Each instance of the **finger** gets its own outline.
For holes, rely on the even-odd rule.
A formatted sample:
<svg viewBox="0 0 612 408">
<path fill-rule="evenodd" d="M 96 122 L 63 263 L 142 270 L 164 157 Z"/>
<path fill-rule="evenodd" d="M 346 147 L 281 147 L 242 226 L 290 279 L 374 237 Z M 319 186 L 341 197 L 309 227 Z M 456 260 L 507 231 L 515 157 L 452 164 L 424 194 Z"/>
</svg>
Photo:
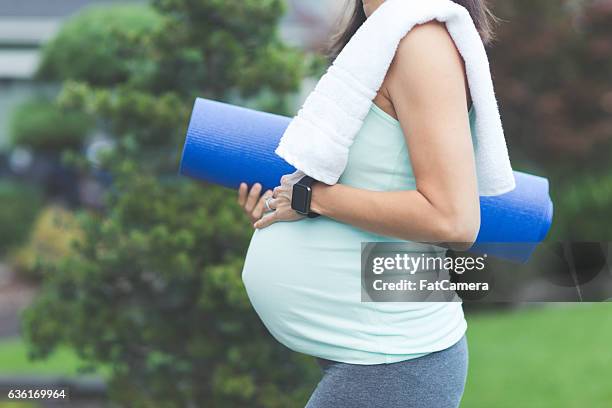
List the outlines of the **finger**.
<svg viewBox="0 0 612 408">
<path fill-rule="evenodd" d="M 281 187 L 277 187 L 273 192 L 273 198 L 288 197 L 290 196 L 289 193 L 290 190 Z"/>
<path fill-rule="evenodd" d="M 273 191 L 269 190 L 262 195 L 254 209 L 251 214 L 252 221 L 254 222 L 258 220 L 262 217 L 264 213 L 267 209 L 265 205 L 266 200 L 271 197 Z"/>
<path fill-rule="evenodd" d="M 247 212 L 252 212 L 256 204 L 260 197 L 260 195 L 262 188 L 261 184 L 257 183 L 255 183 L 251 189 L 248 195 L 245 206 L 244 207 Z"/>
<path fill-rule="evenodd" d="M 241 207 L 244 207 L 245 203 L 246 203 L 248 188 L 247 184 L 243 182 L 243 183 L 240 184 L 238 192 L 238 202 Z"/>
<path fill-rule="evenodd" d="M 256 222 L 255 221 L 254 227 L 258 229 L 262 229 L 267 227 L 271 225 L 277 221 L 277 213 L 278 212 L 275 211 L 268 213 Z"/>
<path fill-rule="evenodd" d="M 275 189 L 275 193 L 274 198 L 277 199 L 287 199 L 291 202 L 292 193 L 292 189 L 285 188 L 281 187 L 277 187 L 277 189 Z"/>
<path fill-rule="evenodd" d="M 272 210 L 276 210 L 283 204 L 285 200 L 282 198 L 274 198 L 270 200 L 269 200 L 268 204 Z"/>
<path fill-rule="evenodd" d="M 293 184 L 294 184 L 306 175 L 301 171 L 299 170 L 295 171 L 295 172 L 288 175 L 287 174 L 287 178 L 286 182 L 292 185 Z"/>
</svg>

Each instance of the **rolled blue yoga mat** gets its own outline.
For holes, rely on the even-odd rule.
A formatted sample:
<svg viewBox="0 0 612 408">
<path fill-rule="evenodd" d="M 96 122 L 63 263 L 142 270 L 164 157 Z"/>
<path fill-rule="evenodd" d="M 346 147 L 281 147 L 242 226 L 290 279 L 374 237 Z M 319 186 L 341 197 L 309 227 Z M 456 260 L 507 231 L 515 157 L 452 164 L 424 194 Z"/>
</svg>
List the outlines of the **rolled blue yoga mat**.
<svg viewBox="0 0 612 408">
<path fill-rule="evenodd" d="M 246 182 L 249 186 L 259 181 L 265 189 L 272 189 L 278 185 L 282 175 L 294 172 L 294 168 L 273 152 L 291 119 L 283 116 L 262 112 L 209 100 L 198 98 L 195 103 L 187 133 L 179 173 L 193 178 L 231 188 L 238 188 L 241 182 Z"/>
<path fill-rule="evenodd" d="M 258 181 L 266 189 L 271 189 L 278 185 L 281 176 L 296 170 L 273 152 L 291 119 L 287 117 L 262 112 L 227 104 L 198 98 L 195 103 L 188 129 L 179 172 L 185 176 L 236 189 L 242 181 L 250 185 Z M 549 196 L 548 181 L 544 178 L 515 171 L 516 189 L 508 193 L 498 196 L 480 198 L 481 212 L 481 229 L 472 251 L 518 262 L 526 262 L 536 247 L 546 236 L 552 221 L 553 206 Z"/>
</svg>

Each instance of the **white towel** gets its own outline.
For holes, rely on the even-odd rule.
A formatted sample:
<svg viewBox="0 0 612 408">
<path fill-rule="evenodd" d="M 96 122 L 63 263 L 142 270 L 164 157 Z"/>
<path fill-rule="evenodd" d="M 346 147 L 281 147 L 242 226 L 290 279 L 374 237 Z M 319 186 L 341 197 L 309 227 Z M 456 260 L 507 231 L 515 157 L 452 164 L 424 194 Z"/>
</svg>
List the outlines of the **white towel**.
<svg viewBox="0 0 612 408">
<path fill-rule="evenodd" d="M 308 97 L 303 106 L 291 122 L 280 141 L 275 153 L 300 170 L 314 178 L 327 184 L 335 184 L 346 167 L 349 149 L 360 129 L 393 59 L 400 40 L 416 25 L 433 20 L 444 22 L 464 61 L 475 117 L 475 125 L 473 141 L 479 190 L 479 194 L 486 196 L 502 194 L 515 188 L 515 182 L 509 158 L 485 48 L 468 11 L 463 7 L 450 0 L 387 0 L 370 16 L 345 47 Z"/>
</svg>

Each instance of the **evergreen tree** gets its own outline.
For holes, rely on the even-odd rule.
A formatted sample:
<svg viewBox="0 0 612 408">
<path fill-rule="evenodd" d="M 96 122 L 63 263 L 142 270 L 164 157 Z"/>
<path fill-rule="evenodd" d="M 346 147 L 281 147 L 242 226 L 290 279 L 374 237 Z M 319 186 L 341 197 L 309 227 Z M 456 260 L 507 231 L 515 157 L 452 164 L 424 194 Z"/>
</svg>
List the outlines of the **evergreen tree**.
<svg viewBox="0 0 612 408">
<path fill-rule="evenodd" d="M 90 366 L 108 365 L 112 371 L 110 383 L 113 400 L 128 406 L 303 407 L 318 373 L 311 359 L 289 351 L 273 340 L 249 304 L 240 276 L 245 252 L 252 229 L 235 202 L 235 193 L 215 186 L 197 184 L 177 176 L 178 159 L 194 97 L 200 96 L 246 104 L 284 114 L 287 97 L 298 88 L 308 62 L 303 55 L 281 43 L 276 28 L 284 10 L 282 0 L 155 0 L 152 7 L 118 6 L 90 10 L 68 22 L 47 48 L 40 72 L 41 78 L 66 81 L 59 99 L 62 105 L 92 114 L 114 139 L 114 147 L 102 155 L 101 167 L 113 178 L 104 210 L 80 214 L 84 238 L 76 244 L 76 254 L 65 258 L 46 276 L 42 293 L 24 317 L 25 329 L 35 357 L 43 358 L 61 344 L 73 348 Z M 90 165 L 81 157 L 72 158 L 86 172 Z"/>
</svg>

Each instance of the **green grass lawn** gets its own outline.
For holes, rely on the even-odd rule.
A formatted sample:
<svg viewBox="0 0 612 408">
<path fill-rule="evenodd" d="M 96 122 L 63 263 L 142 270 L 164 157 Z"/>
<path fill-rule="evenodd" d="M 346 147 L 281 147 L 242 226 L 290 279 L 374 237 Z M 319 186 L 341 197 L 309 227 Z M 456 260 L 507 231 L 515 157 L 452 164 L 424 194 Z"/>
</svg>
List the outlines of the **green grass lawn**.
<svg viewBox="0 0 612 408">
<path fill-rule="evenodd" d="M 29 361 L 25 344 L 18 337 L 13 339 L 0 341 L 0 375 L 21 375 L 26 374 L 47 375 L 70 376 L 75 376 L 79 375 L 78 369 L 80 365 L 80 360 L 74 353 L 67 349 L 58 349 L 48 360 L 34 361 Z"/>
<path fill-rule="evenodd" d="M 612 304 L 585 304 L 528 309 L 517 311 L 469 315 L 468 335 L 470 352 L 470 371 L 462 408 L 612 408 Z M 0 374 L 47 374 L 76 375 L 79 364 L 78 358 L 66 349 L 58 351 L 49 360 L 42 362 L 29 362 L 24 345 L 19 339 L 0 342 Z"/>
<path fill-rule="evenodd" d="M 1 402 L 0 400 L 0 408 L 40 408 L 38 407 L 40 406 L 35 403 L 23 402 Z"/>
<path fill-rule="evenodd" d="M 527 310 L 497 314 L 475 315 L 468 318 L 469 325 L 468 334 L 470 358 L 469 376 L 462 408 L 547 408 L 612 408 L 612 304 L 603 304 L 586 304 Z"/>
</svg>

